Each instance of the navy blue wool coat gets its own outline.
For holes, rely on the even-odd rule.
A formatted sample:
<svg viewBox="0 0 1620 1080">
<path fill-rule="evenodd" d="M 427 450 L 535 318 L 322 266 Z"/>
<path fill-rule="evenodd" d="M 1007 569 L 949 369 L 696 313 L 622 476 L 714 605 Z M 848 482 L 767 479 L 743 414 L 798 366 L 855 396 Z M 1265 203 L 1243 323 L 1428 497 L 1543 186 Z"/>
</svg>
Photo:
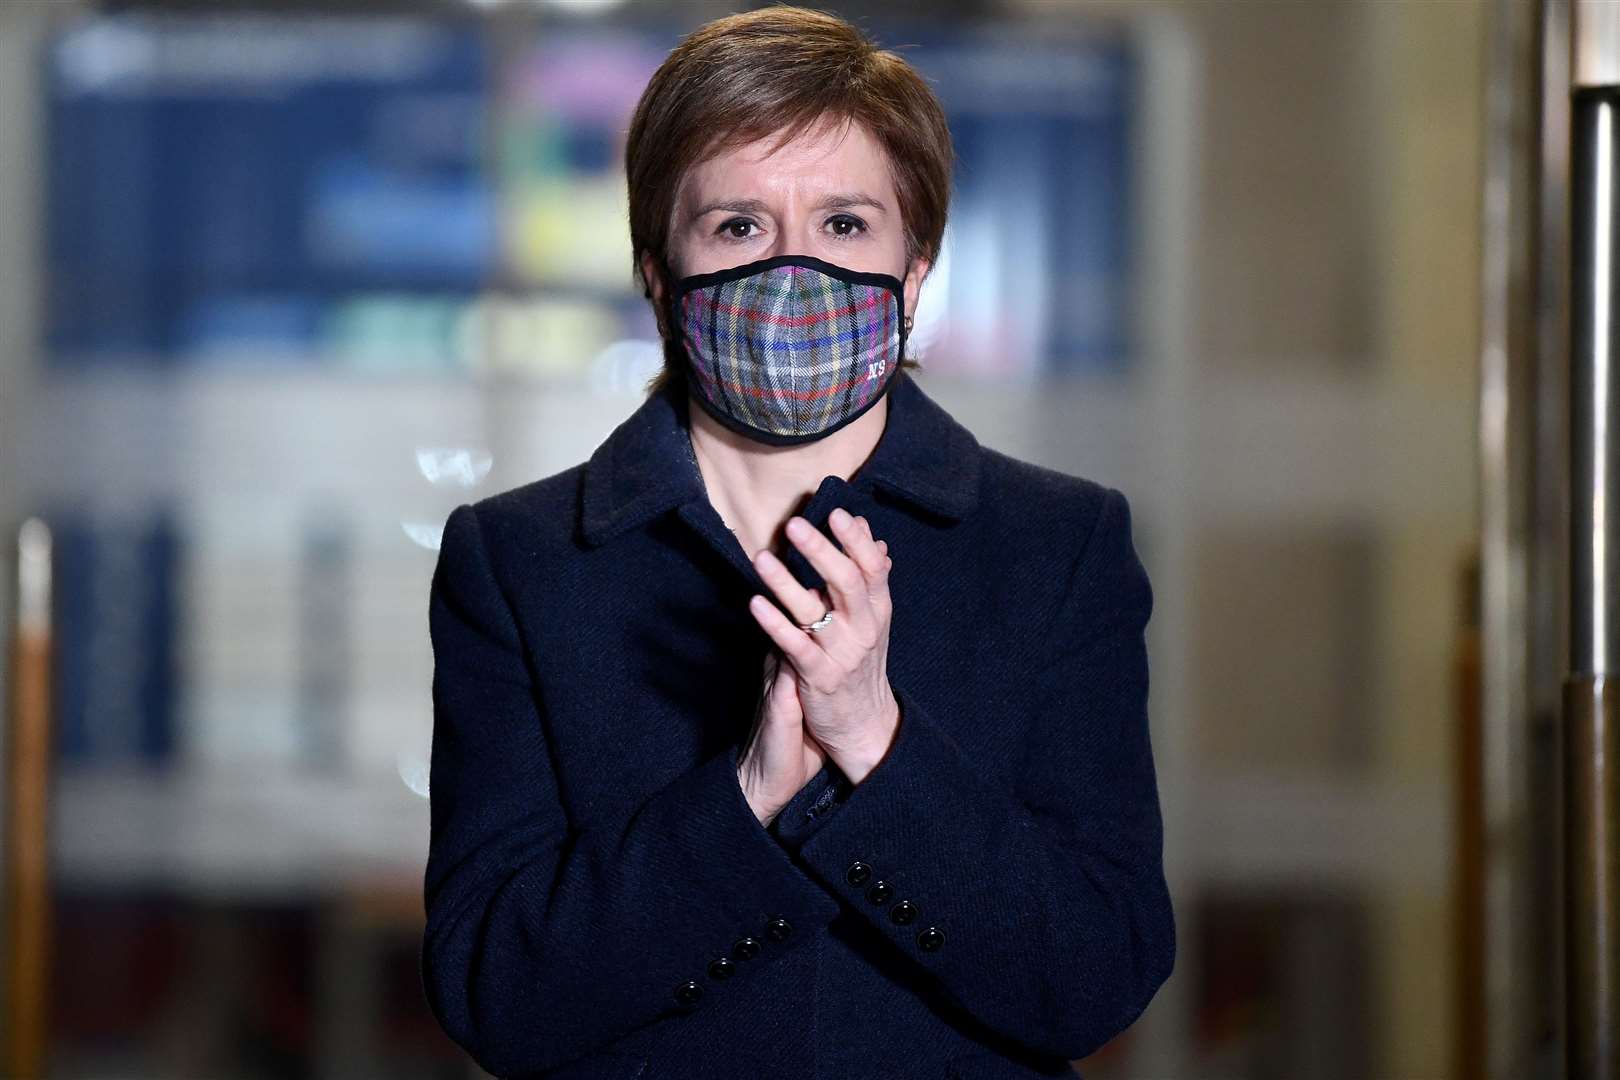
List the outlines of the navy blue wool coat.
<svg viewBox="0 0 1620 1080">
<path fill-rule="evenodd" d="M 1134 1022 L 1172 971 L 1176 931 L 1161 860 L 1162 828 L 1147 716 L 1150 584 L 1133 544 L 1129 504 L 1119 490 L 987 449 L 902 370 L 891 387 L 886 424 L 873 454 L 848 480 L 828 474 L 800 512 L 822 531 L 834 506 L 866 517 L 893 557 L 888 672 L 901 715 L 889 753 L 855 786 L 830 761 L 766 827 L 753 814 L 737 779 L 738 760 L 759 706 L 765 650 L 776 647 L 746 608 L 754 592 L 775 598 L 710 502 L 691 447 L 685 385 L 677 380 L 645 400 L 582 464 L 452 510 L 430 587 L 434 719 L 421 973 L 429 1005 L 446 1032 L 491 1074 L 575 1080 L 917 1080 L 1058 1076 Z M 791 546 L 783 559 L 803 585 L 821 587 L 820 574 Z"/>
</svg>

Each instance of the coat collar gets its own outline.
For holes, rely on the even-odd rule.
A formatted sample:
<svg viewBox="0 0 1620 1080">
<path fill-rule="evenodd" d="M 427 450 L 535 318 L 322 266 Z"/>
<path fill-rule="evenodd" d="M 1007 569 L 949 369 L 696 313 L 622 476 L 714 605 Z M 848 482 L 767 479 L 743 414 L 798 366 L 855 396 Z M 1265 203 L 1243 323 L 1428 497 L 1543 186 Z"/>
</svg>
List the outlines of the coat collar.
<svg viewBox="0 0 1620 1080">
<path fill-rule="evenodd" d="M 687 390 L 684 380 L 674 378 L 649 397 L 598 446 L 587 463 L 584 481 L 582 529 L 585 540 L 593 546 L 689 502 L 708 498 L 690 440 Z M 923 510 L 955 521 L 965 517 L 977 503 L 980 450 L 977 438 L 922 389 L 904 368 L 889 387 L 886 424 L 874 451 L 848 484 L 857 488 L 879 487 Z"/>
</svg>

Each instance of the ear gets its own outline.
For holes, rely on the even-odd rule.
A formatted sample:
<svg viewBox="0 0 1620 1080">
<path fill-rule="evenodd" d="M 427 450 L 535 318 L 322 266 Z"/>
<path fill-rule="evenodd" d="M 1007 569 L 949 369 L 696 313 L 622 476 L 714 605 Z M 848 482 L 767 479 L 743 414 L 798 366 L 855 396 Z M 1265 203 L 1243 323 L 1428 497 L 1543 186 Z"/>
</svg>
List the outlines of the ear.
<svg viewBox="0 0 1620 1080">
<path fill-rule="evenodd" d="M 652 301 L 661 336 L 667 336 L 668 330 L 664 325 L 664 315 L 669 284 L 665 279 L 658 261 L 650 251 L 643 250 L 640 258 L 641 270 L 647 285 L 646 296 Z"/>
<path fill-rule="evenodd" d="M 920 293 L 921 285 L 931 267 L 930 261 L 920 257 L 912 261 L 903 281 L 904 286 L 905 316 L 914 316 Z"/>
</svg>

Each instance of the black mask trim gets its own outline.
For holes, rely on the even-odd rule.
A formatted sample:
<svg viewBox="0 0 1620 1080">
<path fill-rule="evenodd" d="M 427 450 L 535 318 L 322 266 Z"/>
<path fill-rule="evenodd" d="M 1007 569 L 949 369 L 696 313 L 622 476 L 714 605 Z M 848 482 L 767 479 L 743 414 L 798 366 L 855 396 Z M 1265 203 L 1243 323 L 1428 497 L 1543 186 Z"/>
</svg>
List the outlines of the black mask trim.
<svg viewBox="0 0 1620 1080">
<path fill-rule="evenodd" d="M 850 283 L 886 287 L 895 293 L 900 303 L 900 311 L 904 311 L 904 285 L 902 280 L 888 274 L 852 270 L 813 256 L 788 254 L 768 258 L 717 271 L 688 276 L 677 283 L 673 293 L 676 298 L 694 289 L 736 280 L 781 266 L 795 265 L 817 270 L 830 276 Z"/>
</svg>

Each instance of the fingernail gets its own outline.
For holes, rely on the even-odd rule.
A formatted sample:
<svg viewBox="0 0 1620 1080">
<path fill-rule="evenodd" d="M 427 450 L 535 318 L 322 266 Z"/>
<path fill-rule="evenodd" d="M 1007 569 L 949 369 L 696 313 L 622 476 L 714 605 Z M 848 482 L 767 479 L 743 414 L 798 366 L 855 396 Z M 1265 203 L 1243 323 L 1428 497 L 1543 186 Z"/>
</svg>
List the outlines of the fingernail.
<svg viewBox="0 0 1620 1080">
<path fill-rule="evenodd" d="M 847 524 L 851 519 L 851 515 L 841 507 L 837 507 L 832 510 L 828 517 L 841 527 Z"/>
</svg>

